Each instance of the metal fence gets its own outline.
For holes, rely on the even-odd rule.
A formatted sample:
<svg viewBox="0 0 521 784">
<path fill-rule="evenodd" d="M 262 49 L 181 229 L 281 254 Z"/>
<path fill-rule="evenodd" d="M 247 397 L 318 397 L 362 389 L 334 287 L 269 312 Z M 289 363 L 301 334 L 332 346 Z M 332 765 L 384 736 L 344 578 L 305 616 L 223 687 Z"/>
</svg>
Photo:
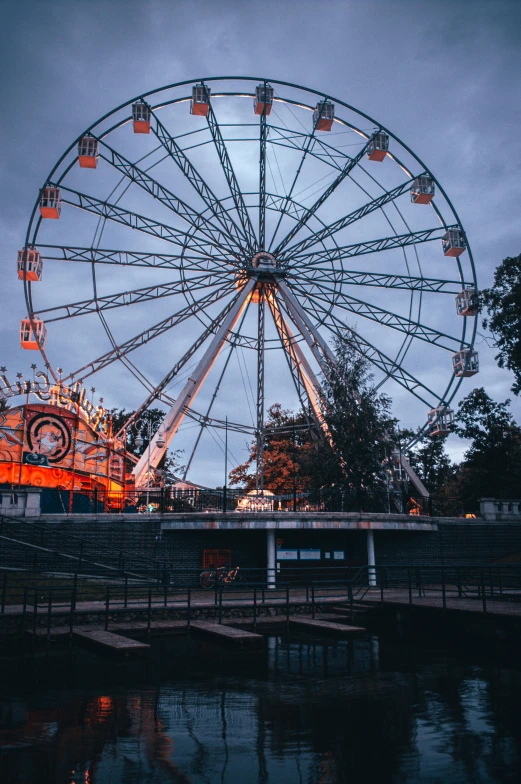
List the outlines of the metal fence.
<svg viewBox="0 0 521 784">
<path fill-rule="evenodd" d="M 305 489 L 291 488 L 286 492 L 261 491 L 223 488 L 213 489 L 180 489 L 170 487 L 166 488 L 135 491 L 108 492 L 99 490 L 88 492 L 74 493 L 72 499 L 68 491 L 57 491 L 42 498 L 42 513 L 109 513 L 142 514 L 231 512 L 235 513 L 290 512 L 357 512 L 441 516 L 461 516 L 478 514 L 478 506 L 465 506 L 457 499 L 441 496 L 427 497 L 408 493 L 374 492 L 355 492 L 348 489 L 334 488 Z"/>
</svg>

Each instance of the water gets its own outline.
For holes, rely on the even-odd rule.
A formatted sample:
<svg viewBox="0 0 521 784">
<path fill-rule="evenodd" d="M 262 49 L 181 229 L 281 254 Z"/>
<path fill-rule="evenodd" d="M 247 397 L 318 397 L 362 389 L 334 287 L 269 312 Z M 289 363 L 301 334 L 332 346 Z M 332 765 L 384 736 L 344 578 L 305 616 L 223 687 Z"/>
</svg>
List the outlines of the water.
<svg viewBox="0 0 521 784">
<path fill-rule="evenodd" d="M 319 640 L 301 635 L 268 637 L 262 652 L 237 652 L 183 637 L 155 641 L 149 662 L 120 662 L 83 651 L 50 650 L 33 658 L 2 659 L 0 671 L 0 781 L 4 784 L 133 784 L 173 782 L 180 784 L 254 783 L 279 784 L 391 784 L 477 784 L 521 782 L 521 659 L 485 650 L 480 643 L 469 643 L 470 649 L 429 639 L 408 639 L 389 632 L 351 641 Z"/>
</svg>

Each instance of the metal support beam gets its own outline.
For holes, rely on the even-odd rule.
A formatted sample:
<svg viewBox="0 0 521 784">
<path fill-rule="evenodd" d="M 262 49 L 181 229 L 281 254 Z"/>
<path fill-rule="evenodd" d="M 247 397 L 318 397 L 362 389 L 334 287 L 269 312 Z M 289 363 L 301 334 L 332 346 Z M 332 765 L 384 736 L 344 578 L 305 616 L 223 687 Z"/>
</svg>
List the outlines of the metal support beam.
<svg viewBox="0 0 521 784">
<path fill-rule="evenodd" d="M 264 353 L 265 347 L 265 296 L 266 290 L 265 285 L 259 284 L 258 295 L 259 293 L 258 312 L 258 348 L 257 357 L 258 361 L 257 384 L 257 431 L 256 490 L 264 491 L 264 401 L 265 357 Z"/>
<path fill-rule="evenodd" d="M 266 106 L 260 119 L 260 149 L 259 172 L 259 250 L 265 250 L 265 237 L 266 227 L 265 223 L 266 213 L 266 150 L 267 134 L 266 111 Z M 266 83 L 263 88 L 266 89 Z"/>
<path fill-rule="evenodd" d="M 165 417 L 161 426 L 152 439 L 148 447 L 133 470 L 137 487 L 141 486 L 146 475 L 148 460 L 155 469 L 176 433 L 185 415 L 186 411 L 193 403 L 212 366 L 216 359 L 226 339 L 234 327 L 248 301 L 257 282 L 255 278 L 250 278 L 242 290 L 233 307 L 223 322 L 197 366 L 191 377 L 187 381 L 172 407 Z M 160 447 L 157 444 L 160 432 L 164 440 L 164 446 Z"/>
</svg>

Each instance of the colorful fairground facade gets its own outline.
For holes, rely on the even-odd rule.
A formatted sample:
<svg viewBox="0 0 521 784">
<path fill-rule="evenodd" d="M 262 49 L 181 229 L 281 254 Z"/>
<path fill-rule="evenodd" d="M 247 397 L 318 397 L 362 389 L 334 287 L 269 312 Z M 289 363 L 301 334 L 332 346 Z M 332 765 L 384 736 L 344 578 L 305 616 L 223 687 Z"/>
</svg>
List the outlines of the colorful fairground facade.
<svg viewBox="0 0 521 784">
<path fill-rule="evenodd" d="M 43 505 L 49 507 L 63 507 L 62 511 L 68 512 L 73 498 L 78 511 L 89 511 L 93 494 L 99 491 L 109 505 L 119 504 L 126 485 L 125 472 L 126 460 L 123 439 L 113 437 L 111 418 L 101 404 L 96 405 L 86 398 L 86 391 L 79 382 L 69 386 L 51 383 L 47 375 L 33 367 L 33 379 L 23 380 L 20 376 L 14 384 L 10 382 L 3 367 L 0 373 L 0 488 L 15 491 L 30 487 L 41 488 Z M 85 504 L 79 503 L 82 493 L 85 497 Z M 13 405 L 21 398 L 23 402 Z"/>
</svg>

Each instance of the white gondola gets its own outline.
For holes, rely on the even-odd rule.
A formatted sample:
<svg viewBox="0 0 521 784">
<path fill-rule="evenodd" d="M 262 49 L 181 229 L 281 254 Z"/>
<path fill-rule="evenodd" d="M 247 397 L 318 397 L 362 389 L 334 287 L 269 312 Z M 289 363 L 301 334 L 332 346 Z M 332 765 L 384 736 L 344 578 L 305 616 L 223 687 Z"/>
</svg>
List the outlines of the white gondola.
<svg viewBox="0 0 521 784">
<path fill-rule="evenodd" d="M 59 188 L 51 187 L 47 187 L 43 189 L 40 199 L 40 212 L 42 217 L 48 219 L 59 219 L 61 211 L 61 197 Z"/>
<path fill-rule="evenodd" d="M 25 277 L 28 281 L 37 282 L 41 280 L 43 269 L 43 262 L 41 258 L 40 253 L 30 246 L 19 251 L 18 252 L 17 266 L 18 276 L 22 281 Z"/>
<path fill-rule="evenodd" d="M 475 316 L 478 312 L 478 298 L 476 289 L 472 286 L 464 288 L 459 294 L 456 295 L 456 309 L 459 316 Z"/>
<path fill-rule="evenodd" d="M 151 110 L 147 105 L 140 101 L 133 104 L 132 106 L 133 128 L 134 133 L 139 134 L 150 134 L 151 114 Z"/>
<path fill-rule="evenodd" d="M 254 101 L 254 111 L 256 115 L 264 115 L 269 116 L 272 108 L 274 95 L 274 90 L 270 85 L 261 84 L 256 87 L 256 91 Z"/>
<path fill-rule="evenodd" d="M 442 238 L 443 255 L 450 257 L 459 257 L 466 249 L 466 245 L 463 233 L 460 229 L 449 229 Z"/>
<path fill-rule="evenodd" d="M 98 140 L 90 136 L 83 136 L 78 143 L 78 157 L 80 168 L 97 168 L 98 148 Z"/>
<path fill-rule="evenodd" d="M 47 330 L 43 321 L 37 318 L 33 318 L 34 330 L 33 330 L 30 319 L 26 318 L 21 321 L 20 328 L 20 340 L 22 348 L 26 350 L 37 350 L 45 347 L 47 335 Z"/>
<path fill-rule="evenodd" d="M 427 417 L 428 427 L 430 436 L 445 435 L 449 433 L 453 422 L 454 413 L 453 410 L 445 406 L 439 406 L 428 412 Z"/>
<path fill-rule="evenodd" d="M 380 162 L 384 160 L 387 154 L 389 147 L 389 134 L 382 132 L 374 133 L 368 144 L 367 151 L 367 155 L 369 160 Z"/>
<path fill-rule="evenodd" d="M 469 349 L 463 349 L 452 355 L 453 369 L 455 377 L 469 377 L 479 373 L 479 361 L 478 354 L 475 350 Z"/>
<path fill-rule="evenodd" d="M 427 204 L 431 202 L 435 194 L 435 184 L 433 178 L 427 175 L 423 175 L 416 178 L 413 182 L 410 190 L 412 202 L 418 204 Z"/>
<path fill-rule="evenodd" d="M 207 116 L 209 112 L 211 91 L 212 90 L 205 85 L 198 85 L 193 87 L 192 93 L 191 106 L 190 110 L 192 115 Z"/>
<path fill-rule="evenodd" d="M 335 107 L 332 102 L 325 100 L 317 103 L 316 107 L 313 114 L 313 121 L 315 130 L 326 131 L 330 131 L 335 117 Z"/>
</svg>

